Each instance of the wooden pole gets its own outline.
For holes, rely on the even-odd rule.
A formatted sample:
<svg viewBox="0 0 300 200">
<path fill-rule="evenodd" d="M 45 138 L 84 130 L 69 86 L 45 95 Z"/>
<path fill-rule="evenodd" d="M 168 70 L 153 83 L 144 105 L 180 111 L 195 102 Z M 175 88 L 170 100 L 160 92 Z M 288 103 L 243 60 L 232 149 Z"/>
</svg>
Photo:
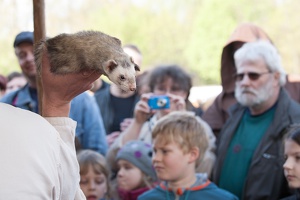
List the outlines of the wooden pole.
<svg viewBox="0 0 300 200">
<path fill-rule="evenodd" d="M 44 0 L 33 0 L 33 6 L 34 34 L 34 42 L 35 44 L 43 38 L 47 37 L 46 36 L 45 21 L 45 7 Z M 39 107 L 39 114 L 42 115 L 42 92 L 43 90 L 41 82 L 41 78 L 39 74 L 37 72 L 37 80 L 36 78 L 37 84 L 38 99 Z"/>
</svg>

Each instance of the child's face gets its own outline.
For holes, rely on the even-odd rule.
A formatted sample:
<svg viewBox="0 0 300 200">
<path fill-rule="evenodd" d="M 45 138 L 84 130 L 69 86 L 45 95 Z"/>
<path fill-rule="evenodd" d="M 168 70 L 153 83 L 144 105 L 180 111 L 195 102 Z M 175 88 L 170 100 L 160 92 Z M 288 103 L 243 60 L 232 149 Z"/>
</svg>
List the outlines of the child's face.
<svg viewBox="0 0 300 200">
<path fill-rule="evenodd" d="M 288 140 L 290 139 L 286 140 L 285 143 L 284 147 L 285 147 L 284 153 L 286 160 L 283 166 L 284 170 L 284 173 L 290 187 L 293 188 L 300 188 L 300 147 L 297 143 L 292 140 Z"/>
<path fill-rule="evenodd" d="M 96 174 L 93 169 L 91 165 L 89 166 L 88 167 L 88 173 L 84 175 L 81 175 L 80 182 L 80 186 L 87 199 L 88 200 L 98 200 L 102 198 L 103 198 L 107 191 L 107 180 L 104 174 Z"/>
<path fill-rule="evenodd" d="M 195 173 L 189 169 L 193 169 L 190 166 L 191 160 L 190 153 L 184 153 L 177 143 L 173 142 L 170 142 L 166 144 L 159 142 L 159 138 L 153 140 L 153 147 L 154 153 L 152 159 L 153 165 L 155 169 L 157 175 L 160 180 L 162 180 L 175 183 L 185 178 L 188 174 Z"/>
<path fill-rule="evenodd" d="M 138 188 L 141 187 L 141 186 L 143 182 L 143 174 L 141 170 L 129 162 L 125 160 L 120 159 L 117 163 L 119 169 L 117 175 L 117 180 L 118 188 L 126 191 L 130 191 Z"/>
</svg>

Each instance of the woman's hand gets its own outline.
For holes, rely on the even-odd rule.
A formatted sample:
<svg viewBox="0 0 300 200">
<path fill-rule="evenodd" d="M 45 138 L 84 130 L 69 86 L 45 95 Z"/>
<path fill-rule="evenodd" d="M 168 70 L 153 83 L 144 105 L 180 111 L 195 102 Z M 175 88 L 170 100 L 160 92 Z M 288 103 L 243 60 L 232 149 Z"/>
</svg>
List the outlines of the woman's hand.
<svg viewBox="0 0 300 200">
<path fill-rule="evenodd" d="M 170 108 L 168 109 L 157 110 L 157 115 L 158 119 L 170 113 L 171 112 L 175 111 L 179 111 L 186 110 L 186 104 L 185 99 L 181 96 L 168 93 L 166 94 L 170 99 Z"/>
<path fill-rule="evenodd" d="M 150 93 L 146 93 L 141 96 L 140 101 L 138 101 L 135 107 L 134 114 L 134 118 L 135 122 L 139 124 L 143 124 L 145 122 L 150 118 L 153 113 L 150 108 L 148 104 L 148 99 L 154 94 Z"/>
<path fill-rule="evenodd" d="M 133 121 L 133 118 L 125 118 L 120 124 L 120 128 L 121 132 L 125 131 L 130 125 Z"/>
<path fill-rule="evenodd" d="M 172 94 L 171 95 L 170 93 L 166 95 L 170 98 L 170 111 L 181 111 L 186 110 L 186 104 L 185 99 L 181 96 L 176 95 Z"/>
<path fill-rule="evenodd" d="M 107 139 L 108 146 L 111 146 L 113 143 L 121 133 L 122 132 L 116 131 L 114 132 L 113 132 L 106 136 L 106 141 Z"/>
</svg>

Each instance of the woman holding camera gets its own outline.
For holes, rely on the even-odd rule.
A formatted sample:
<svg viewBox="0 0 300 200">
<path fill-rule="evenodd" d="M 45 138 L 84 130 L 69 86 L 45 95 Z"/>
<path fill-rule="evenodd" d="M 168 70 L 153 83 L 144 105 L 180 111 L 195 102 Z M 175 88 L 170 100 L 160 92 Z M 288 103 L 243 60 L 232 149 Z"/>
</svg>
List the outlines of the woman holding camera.
<svg viewBox="0 0 300 200">
<path fill-rule="evenodd" d="M 173 111 L 181 111 L 188 110 L 192 111 L 192 107 L 186 105 L 190 105 L 188 99 L 192 83 L 191 78 L 179 65 L 162 65 L 154 68 L 149 74 L 148 81 L 151 93 L 147 93 L 142 95 L 139 102 L 136 104 L 134 114 L 134 119 L 127 129 L 119 136 L 108 151 L 107 158 L 113 172 L 117 169 L 114 165 L 114 159 L 118 149 L 124 145 L 129 141 L 139 139 L 151 144 L 151 134 L 153 126 L 156 124 L 157 120 Z M 215 156 L 213 152 L 215 149 L 215 138 L 209 126 L 204 121 L 207 131 L 210 143 L 209 148 L 204 159 L 206 159 L 201 166 L 198 167 L 197 172 L 206 172 L 209 176 L 215 159 Z M 166 103 L 166 108 L 164 104 L 161 107 L 161 100 Z"/>
</svg>

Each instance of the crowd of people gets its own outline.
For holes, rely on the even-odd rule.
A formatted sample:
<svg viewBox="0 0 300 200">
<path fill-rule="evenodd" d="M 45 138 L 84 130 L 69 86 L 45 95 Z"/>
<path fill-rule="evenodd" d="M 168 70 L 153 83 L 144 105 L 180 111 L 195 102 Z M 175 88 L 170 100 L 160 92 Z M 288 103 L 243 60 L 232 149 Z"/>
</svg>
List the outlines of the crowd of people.
<svg viewBox="0 0 300 200">
<path fill-rule="evenodd" d="M 0 136 L 3 143 L 0 147 L 2 161 L 0 173 L 0 197 L 4 199 L 59 199 L 120 200 L 188 199 L 255 200 L 300 199 L 300 83 L 291 79 L 282 66 L 279 52 L 274 43 L 262 28 L 250 23 L 243 23 L 236 28 L 224 46 L 221 58 L 221 77 L 223 90 L 206 110 L 195 107 L 189 100 L 190 89 L 193 85 L 191 75 L 179 64 L 161 64 L 136 75 L 137 91 L 124 92 L 116 85 L 105 80 L 96 72 L 79 72 L 75 74 L 57 75 L 50 72 L 50 65 L 47 54 L 43 54 L 41 78 L 43 87 L 42 99 L 38 99 L 37 80 L 38 75 L 35 64 L 33 32 L 24 31 L 17 35 L 13 44 L 21 72 L 12 72 L 6 76 L 0 75 L 0 118 L 1 127 Z M 136 45 L 128 44 L 123 46 L 124 50 L 142 70 L 143 54 Z M 39 100 L 43 106 L 40 113 Z"/>
</svg>

